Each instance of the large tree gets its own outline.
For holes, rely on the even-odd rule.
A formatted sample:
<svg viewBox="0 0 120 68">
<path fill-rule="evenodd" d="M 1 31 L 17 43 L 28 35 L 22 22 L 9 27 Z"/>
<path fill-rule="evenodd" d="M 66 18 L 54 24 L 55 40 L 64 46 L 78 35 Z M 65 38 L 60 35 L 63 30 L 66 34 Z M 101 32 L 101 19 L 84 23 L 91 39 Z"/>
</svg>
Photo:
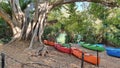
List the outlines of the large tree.
<svg viewBox="0 0 120 68">
<path fill-rule="evenodd" d="M 30 38 L 30 44 L 29 48 L 32 48 L 35 37 L 38 37 L 38 41 L 40 42 L 41 46 L 45 46 L 44 45 L 42 42 L 41 37 L 43 33 L 44 29 L 44 28 L 49 21 L 47 21 L 47 17 L 49 12 L 54 8 L 60 5 L 69 3 L 78 2 L 85 2 L 83 1 L 90 2 L 99 3 L 105 5 L 105 6 L 114 7 L 119 7 L 119 2 L 120 4 L 119 0 L 108 0 L 110 1 L 106 0 L 24 0 L 26 1 L 22 0 L 7 0 L 9 4 L 9 5 L 11 8 L 11 14 L 8 13 L 4 11 L 4 9 L 0 7 L 0 16 L 8 23 L 11 28 L 13 32 L 13 37 L 12 41 L 15 41 L 16 39 L 23 40 L 29 40 Z M 29 2 L 26 4 L 28 5 L 23 7 L 27 7 L 25 9 L 21 7 L 21 1 L 25 2 Z M 30 9 L 32 3 L 33 5 L 32 9 L 31 7 Z"/>
</svg>

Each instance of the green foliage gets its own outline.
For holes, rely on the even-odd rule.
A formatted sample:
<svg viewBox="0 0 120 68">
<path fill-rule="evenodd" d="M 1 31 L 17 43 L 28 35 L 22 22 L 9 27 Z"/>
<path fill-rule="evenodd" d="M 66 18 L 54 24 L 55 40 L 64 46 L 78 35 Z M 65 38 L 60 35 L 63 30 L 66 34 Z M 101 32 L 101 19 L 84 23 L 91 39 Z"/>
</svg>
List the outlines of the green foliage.
<svg viewBox="0 0 120 68">
<path fill-rule="evenodd" d="M 116 0 L 118 4 L 119 6 L 120 4 L 120 0 Z"/>
<path fill-rule="evenodd" d="M 28 7 L 26 6 L 32 2 L 32 0 L 31 0 L 19 0 L 20 6 L 22 10 L 22 11 Z"/>
<path fill-rule="evenodd" d="M 8 25 L 6 24 L 4 20 L 0 18 L 0 43 L 6 43 L 11 40 L 12 33 L 10 33 L 10 29 Z"/>
<path fill-rule="evenodd" d="M 105 20 L 108 14 L 107 11 L 107 8 L 104 6 L 100 4 L 92 3 L 90 4 L 89 13 L 94 15 L 95 17 L 103 20 L 104 18 Z"/>
<path fill-rule="evenodd" d="M 109 33 L 107 36 L 107 40 L 111 41 L 111 42 L 116 45 L 113 46 L 117 47 L 120 47 L 120 41 L 119 43 L 120 37 L 120 30 L 118 31 L 113 33 Z"/>
<path fill-rule="evenodd" d="M 113 8 L 115 9 L 110 9 L 109 11 L 109 15 L 108 20 L 112 21 L 111 22 L 111 24 L 119 24 L 120 18 L 120 9 L 117 9 Z"/>
<path fill-rule="evenodd" d="M 70 3 L 72 4 L 67 4 L 62 7 L 66 10 L 66 16 L 68 13 L 68 17 L 64 18 L 63 21 L 65 22 L 63 22 L 65 26 L 65 30 L 69 32 L 71 32 L 75 30 L 74 26 L 78 25 L 77 24 L 78 17 L 77 16 L 76 11 L 77 9 L 75 3 Z"/>
<path fill-rule="evenodd" d="M 56 29 L 57 27 L 57 31 L 59 31 L 62 23 L 63 24 L 64 24 L 65 31 L 68 33 L 69 37 L 69 39 L 66 39 L 70 42 L 72 42 L 72 40 L 76 37 L 73 35 L 78 34 L 79 34 L 83 37 L 83 41 L 90 43 L 100 43 L 104 40 L 103 39 L 109 40 L 108 41 L 113 43 L 115 47 L 116 46 L 120 46 L 120 41 L 119 43 L 120 36 L 119 38 L 120 31 L 119 33 L 120 27 L 120 23 L 119 25 L 120 19 L 120 9 L 118 8 L 114 8 L 112 9 L 99 4 L 91 3 L 89 6 L 88 10 L 85 10 L 81 12 L 77 12 L 76 10 L 76 6 L 73 2 L 72 4 L 67 4 L 63 6 L 59 7 L 53 11 L 52 10 L 50 15 L 49 13 L 49 20 L 57 19 L 58 20 L 58 24 L 57 22 L 53 27 L 49 27 L 51 28 L 55 28 Z M 54 29 L 51 29 L 51 32 L 52 30 L 55 34 Z M 49 29 L 47 30 L 50 31 Z"/>
<path fill-rule="evenodd" d="M 62 18 L 61 15 L 62 17 L 61 6 L 59 6 L 55 8 L 49 13 L 48 17 L 48 21 L 51 20 L 57 19 L 57 20 Z"/>
<path fill-rule="evenodd" d="M 57 32 L 58 32 L 58 28 L 51 26 L 49 26 L 44 29 L 43 37 L 41 38 L 49 40 L 52 39 L 54 41 L 55 41 L 55 37 Z"/>
<path fill-rule="evenodd" d="M 0 2 L 0 6 L 3 10 L 4 8 L 5 13 L 6 12 L 10 15 L 12 15 L 12 11 L 9 3 L 4 2 Z"/>
</svg>

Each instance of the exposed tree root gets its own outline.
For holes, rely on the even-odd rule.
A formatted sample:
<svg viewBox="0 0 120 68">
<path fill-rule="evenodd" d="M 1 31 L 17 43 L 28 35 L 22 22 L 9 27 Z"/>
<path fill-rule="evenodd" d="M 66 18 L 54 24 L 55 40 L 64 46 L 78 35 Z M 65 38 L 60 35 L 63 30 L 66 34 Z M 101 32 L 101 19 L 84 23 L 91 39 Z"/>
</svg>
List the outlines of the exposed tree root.
<svg viewBox="0 0 120 68">
<path fill-rule="evenodd" d="M 36 55 L 39 55 L 43 57 L 47 55 L 45 54 L 48 54 L 48 49 L 46 48 L 49 48 L 45 45 L 43 45 L 42 49 L 40 48 L 38 48 L 36 53 L 38 54 Z"/>
<path fill-rule="evenodd" d="M 11 41 L 6 44 L 7 45 L 9 45 L 18 40 L 20 39 L 18 39 L 20 35 L 20 33 L 17 33 L 12 39 Z"/>
<path fill-rule="evenodd" d="M 15 41 L 16 41 L 16 38 L 14 38 L 8 43 L 4 45 L 9 45 Z"/>
<path fill-rule="evenodd" d="M 36 49 L 30 49 L 28 48 L 24 50 L 25 53 L 26 51 L 26 53 L 29 57 L 28 57 L 30 60 L 30 57 L 35 57 L 39 56 L 36 54 Z"/>
<path fill-rule="evenodd" d="M 30 48 L 25 49 L 24 53 L 25 52 L 29 55 L 29 59 L 31 57 L 43 56 L 42 57 L 46 56 L 47 53 L 48 55 L 48 48 L 45 44 L 43 47 L 41 46 L 36 49 Z"/>
</svg>

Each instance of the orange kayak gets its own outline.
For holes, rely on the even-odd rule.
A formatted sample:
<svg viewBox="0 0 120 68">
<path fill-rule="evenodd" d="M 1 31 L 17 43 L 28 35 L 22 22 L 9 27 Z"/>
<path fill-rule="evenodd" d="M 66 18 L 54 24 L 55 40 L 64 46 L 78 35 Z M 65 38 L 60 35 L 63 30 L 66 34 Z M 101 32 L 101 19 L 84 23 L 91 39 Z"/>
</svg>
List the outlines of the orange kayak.
<svg viewBox="0 0 120 68">
<path fill-rule="evenodd" d="M 100 60 L 99 56 L 97 60 L 97 57 L 91 54 L 85 53 L 84 51 L 84 61 L 88 62 L 89 63 L 96 65 L 99 65 L 100 61 Z M 76 48 L 72 48 L 72 54 L 78 58 L 82 59 L 82 51 Z"/>
<path fill-rule="evenodd" d="M 44 44 L 52 46 L 56 45 L 55 44 L 55 42 L 50 41 L 46 40 L 42 41 L 44 42 Z"/>
</svg>

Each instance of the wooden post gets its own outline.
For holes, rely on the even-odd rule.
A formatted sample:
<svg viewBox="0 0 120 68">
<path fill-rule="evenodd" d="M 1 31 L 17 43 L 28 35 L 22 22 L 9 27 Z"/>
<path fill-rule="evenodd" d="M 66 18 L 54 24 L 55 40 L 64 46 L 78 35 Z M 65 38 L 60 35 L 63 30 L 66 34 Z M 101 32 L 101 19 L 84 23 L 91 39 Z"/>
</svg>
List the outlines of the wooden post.
<svg viewBox="0 0 120 68">
<path fill-rule="evenodd" d="M 71 43 L 70 45 L 70 56 L 71 54 L 72 50 L 71 47 Z"/>
<path fill-rule="evenodd" d="M 82 57 L 81 68 L 84 68 L 84 53 L 82 51 Z"/>
<path fill-rule="evenodd" d="M 1 68 L 5 68 L 5 54 L 3 53 L 1 53 Z"/>
<path fill-rule="evenodd" d="M 98 64 L 99 58 L 99 51 L 97 49 L 97 65 L 99 68 L 99 62 Z"/>
</svg>

